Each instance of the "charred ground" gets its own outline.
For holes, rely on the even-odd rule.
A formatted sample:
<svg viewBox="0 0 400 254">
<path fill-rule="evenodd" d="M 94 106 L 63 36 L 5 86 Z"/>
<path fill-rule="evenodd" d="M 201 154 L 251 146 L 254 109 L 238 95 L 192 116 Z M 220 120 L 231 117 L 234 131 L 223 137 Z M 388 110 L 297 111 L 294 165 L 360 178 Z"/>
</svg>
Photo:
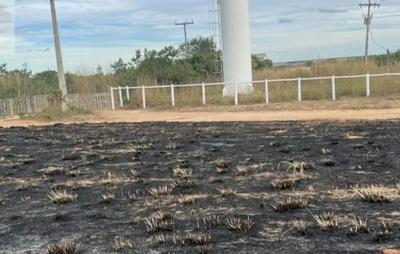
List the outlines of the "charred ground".
<svg viewBox="0 0 400 254">
<path fill-rule="evenodd" d="M 281 122 L 259 123 L 170 123 L 57 125 L 46 127 L 0 129 L 0 253 L 46 253 L 49 246 L 68 240 L 80 245 L 81 253 L 350 253 L 375 253 L 387 247 L 399 247 L 400 231 L 399 187 L 400 179 L 400 121 L 380 121 L 376 122 Z M 328 227 L 319 226 L 316 219 L 323 217 Z"/>
</svg>

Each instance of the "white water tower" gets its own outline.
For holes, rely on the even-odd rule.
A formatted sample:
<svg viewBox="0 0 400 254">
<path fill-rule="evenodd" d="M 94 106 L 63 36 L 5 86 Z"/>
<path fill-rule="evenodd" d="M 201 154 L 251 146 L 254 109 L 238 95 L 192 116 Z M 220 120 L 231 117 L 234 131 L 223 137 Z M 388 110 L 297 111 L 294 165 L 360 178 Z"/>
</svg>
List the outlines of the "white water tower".
<svg viewBox="0 0 400 254">
<path fill-rule="evenodd" d="M 238 87 L 238 92 L 241 94 L 247 94 L 253 92 L 253 87 L 251 83 L 245 83 L 252 81 L 252 68 L 251 53 L 250 30 L 249 5 L 248 0 L 219 0 L 221 20 L 222 45 L 224 74 L 224 82 L 239 82 Z M 235 93 L 235 84 L 229 84 L 224 86 L 223 96 L 233 96 Z"/>
</svg>

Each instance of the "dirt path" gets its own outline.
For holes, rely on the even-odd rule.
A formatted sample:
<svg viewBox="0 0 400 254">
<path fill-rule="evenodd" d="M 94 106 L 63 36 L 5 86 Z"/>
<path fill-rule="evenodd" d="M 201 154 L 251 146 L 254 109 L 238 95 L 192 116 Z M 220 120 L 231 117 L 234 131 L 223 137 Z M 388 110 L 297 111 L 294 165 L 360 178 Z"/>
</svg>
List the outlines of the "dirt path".
<svg viewBox="0 0 400 254">
<path fill-rule="evenodd" d="M 297 120 L 301 121 L 316 120 L 379 120 L 400 118 L 400 108 L 390 108 L 388 109 L 347 110 L 295 110 L 273 111 L 263 111 L 259 110 L 253 111 L 219 111 L 215 112 L 205 111 L 144 111 L 140 110 L 124 111 L 112 111 L 95 113 L 87 115 L 82 115 L 73 117 L 58 121 L 44 121 L 28 119 L 16 119 L 0 120 L 0 126 L 4 127 L 17 126 L 42 125 L 49 125 L 57 123 L 84 123 L 119 122 L 146 122 L 150 121 L 181 122 L 209 122 L 232 121 L 290 121 Z"/>
</svg>

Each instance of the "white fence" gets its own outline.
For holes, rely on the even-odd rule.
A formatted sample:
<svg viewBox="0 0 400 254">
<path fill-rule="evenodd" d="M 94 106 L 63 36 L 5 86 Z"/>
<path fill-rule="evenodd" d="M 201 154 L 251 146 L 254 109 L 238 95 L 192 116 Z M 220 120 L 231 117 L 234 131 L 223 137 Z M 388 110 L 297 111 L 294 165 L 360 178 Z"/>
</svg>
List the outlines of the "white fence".
<svg viewBox="0 0 400 254">
<path fill-rule="evenodd" d="M 4 118 L 17 116 L 23 114 L 23 115 L 41 112 L 47 108 L 51 105 L 51 101 L 54 97 L 47 95 L 35 95 L 37 96 L 18 98 L 0 99 L 0 118 Z M 96 93 L 94 94 L 85 95 L 79 94 L 69 94 L 66 99 L 69 107 L 73 107 L 93 111 L 98 111 L 111 110 L 112 108 L 110 94 L 108 93 Z"/>
<path fill-rule="evenodd" d="M 270 90 L 269 86 L 271 83 L 292 82 L 296 82 L 297 86 L 297 99 L 300 103 L 303 99 L 303 92 L 302 87 L 303 81 L 307 81 L 326 80 L 330 81 L 331 87 L 331 96 L 332 100 L 337 100 L 337 94 L 336 83 L 338 80 L 359 78 L 365 78 L 365 96 L 367 97 L 371 96 L 371 77 L 381 77 L 400 76 L 400 73 L 394 73 L 372 74 L 368 74 L 362 75 L 334 76 L 324 77 L 317 77 L 303 78 L 301 77 L 293 79 L 276 79 L 255 81 L 249 82 L 211 83 L 176 85 L 151 86 L 129 87 L 130 86 L 122 87 L 111 87 L 110 93 L 112 108 L 115 111 L 115 91 L 118 92 L 119 107 L 124 108 L 124 95 L 128 102 L 131 98 L 130 91 L 135 90 L 141 90 L 141 103 L 143 108 L 147 107 L 146 91 L 152 89 L 159 89 L 166 88 L 170 89 L 171 105 L 174 108 L 176 104 L 175 91 L 177 88 L 188 87 L 201 87 L 201 99 L 203 105 L 207 105 L 207 95 L 206 91 L 207 87 L 226 85 L 235 85 L 234 105 L 239 106 L 239 97 L 238 88 L 239 84 L 250 83 L 255 85 L 258 84 L 264 85 L 265 95 L 265 103 L 270 103 Z"/>
<path fill-rule="evenodd" d="M 136 91 L 138 96 L 134 97 L 140 101 L 135 102 L 145 109 L 148 105 L 150 100 L 146 96 L 149 90 L 154 89 L 168 89 L 168 95 L 170 102 L 166 101 L 173 107 L 176 106 L 179 94 L 176 94 L 176 89 L 195 87 L 199 88 L 195 95 L 198 102 L 204 105 L 211 104 L 210 99 L 207 95 L 207 91 L 212 87 L 219 87 L 230 84 L 235 86 L 235 92 L 232 104 L 239 105 L 241 96 L 238 92 L 238 86 L 244 82 L 240 83 L 236 82 L 226 83 L 210 83 L 178 85 L 151 86 L 131 87 L 111 87 L 110 93 L 98 93 L 85 95 L 79 94 L 72 94 L 68 95 L 67 100 L 69 106 L 93 111 L 116 110 L 116 104 L 115 91 L 118 95 L 119 107 L 124 108 L 124 101 L 132 101 L 131 91 Z M 305 81 L 313 81 L 323 80 L 329 82 L 331 88 L 327 92 L 332 100 L 338 99 L 337 88 L 337 81 L 347 79 L 365 79 L 365 87 L 364 96 L 371 96 L 372 88 L 375 84 L 371 84 L 371 78 L 386 77 L 396 77 L 395 82 L 399 86 L 397 90 L 400 94 L 400 77 L 400 73 L 386 73 L 382 74 L 371 74 L 342 76 L 319 77 L 288 79 L 277 79 L 254 81 L 250 82 L 256 86 L 262 86 L 263 90 L 261 95 L 262 99 L 265 103 L 271 103 L 270 84 L 286 82 L 294 83 L 293 88 L 296 89 L 296 99 L 300 102 L 308 98 L 303 98 L 304 94 L 303 87 Z M 39 95 L 35 96 L 23 98 L 0 99 L 0 118 L 12 117 L 21 114 L 28 114 L 40 112 L 52 105 L 51 100 L 55 98 L 48 95 Z M 217 92 L 222 92 L 222 87 L 219 91 Z M 187 99 L 192 100 L 189 96 Z"/>
</svg>

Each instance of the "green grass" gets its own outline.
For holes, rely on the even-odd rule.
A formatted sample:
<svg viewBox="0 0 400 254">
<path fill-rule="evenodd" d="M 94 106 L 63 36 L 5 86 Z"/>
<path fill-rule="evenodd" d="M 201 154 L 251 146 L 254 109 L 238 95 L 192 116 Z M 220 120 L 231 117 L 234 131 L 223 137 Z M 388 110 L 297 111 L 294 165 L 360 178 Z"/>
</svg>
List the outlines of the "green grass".
<svg viewBox="0 0 400 254">
<path fill-rule="evenodd" d="M 59 120 L 64 118 L 79 115 L 91 114 L 91 111 L 86 109 L 75 107 L 69 107 L 67 111 L 62 112 L 60 107 L 58 107 L 50 106 L 41 112 L 32 115 L 26 116 L 24 117 L 38 119 L 42 120 L 49 121 Z"/>
</svg>

